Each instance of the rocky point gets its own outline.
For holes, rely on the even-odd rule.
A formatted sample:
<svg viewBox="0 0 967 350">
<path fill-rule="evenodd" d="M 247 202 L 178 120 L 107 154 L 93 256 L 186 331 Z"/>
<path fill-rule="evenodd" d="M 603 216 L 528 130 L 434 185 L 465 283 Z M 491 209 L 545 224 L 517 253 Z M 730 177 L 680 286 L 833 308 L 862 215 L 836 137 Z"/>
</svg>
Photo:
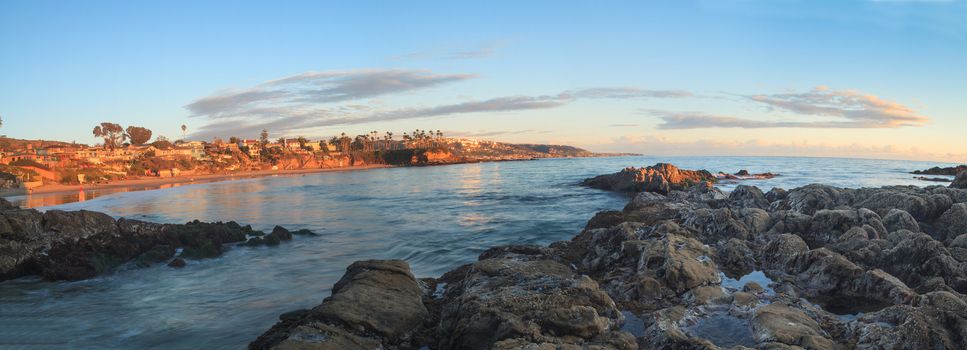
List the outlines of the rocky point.
<svg viewBox="0 0 967 350">
<path fill-rule="evenodd" d="M 641 190 L 623 210 L 598 213 L 575 238 L 545 246 L 501 246 L 482 253 L 477 262 L 457 268 L 438 278 L 416 279 L 404 261 L 364 261 L 353 264 L 322 304 L 313 309 L 284 313 L 278 323 L 249 346 L 253 349 L 713 349 L 744 348 L 769 349 L 963 349 L 967 337 L 967 190 L 958 188 L 898 186 L 878 188 L 847 189 L 821 185 L 763 191 L 753 186 L 740 186 L 728 194 L 708 184 L 703 172 L 687 172 L 666 164 L 654 169 L 588 180 L 607 188 L 623 191 Z"/>
<path fill-rule="evenodd" d="M 121 218 L 115 219 L 104 213 L 83 210 L 77 211 L 48 210 L 44 212 L 16 207 L 0 198 L 0 281 L 27 276 L 40 276 L 49 280 L 79 280 L 94 277 L 124 264 L 143 266 L 166 262 L 173 267 L 185 267 L 185 260 L 211 258 L 222 254 L 227 244 L 242 242 L 249 246 L 290 239 L 293 234 L 313 234 L 306 230 L 291 232 L 279 226 L 267 235 L 248 226 L 242 226 L 234 222 L 209 223 L 194 221 L 184 224 L 161 224 Z M 257 239 L 257 244 L 249 243 Z"/>
</svg>

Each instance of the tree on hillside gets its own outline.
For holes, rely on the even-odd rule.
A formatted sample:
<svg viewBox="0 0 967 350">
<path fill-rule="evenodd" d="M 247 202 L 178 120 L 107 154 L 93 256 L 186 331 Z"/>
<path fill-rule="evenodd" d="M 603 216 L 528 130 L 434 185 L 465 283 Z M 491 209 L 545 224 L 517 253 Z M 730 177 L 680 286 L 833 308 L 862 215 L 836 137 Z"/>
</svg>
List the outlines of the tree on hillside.
<svg viewBox="0 0 967 350">
<path fill-rule="evenodd" d="M 308 146 L 309 142 L 307 138 L 300 136 L 296 138 L 300 148 L 304 150 L 312 150 L 312 148 Z"/>
<path fill-rule="evenodd" d="M 231 136 L 229 139 L 229 143 L 234 144 L 238 144 L 240 139 L 239 138 L 235 136 Z"/>
<path fill-rule="evenodd" d="M 95 137 L 100 137 L 104 139 L 104 148 L 115 148 L 121 145 L 127 136 L 122 128 L 119 124 L 107 122 L 103 122 L 92 130 Z"/>
<path fill-rule="evenodd" d="M 134 126 L 130 126 L 126 129 L 127 137 L 130 141 L 132 145 L 136 145 L 138 146 L 143 145 L 150 140 L 152 135 L 152 131 L 148 129 L 143 127 Z"/>
<path fill-rule="evenodd" d="M 182 124 L 181 127 L 182 133 L 183 131 L 183 136 L 182 140 L 185 140 L 186 138 L 186 134 L 187 126 L 184 124 Z"/>
<path fill-rule="evenodd" d="M 261 148 L 265 148 L 266 146 L 269 142 L 268 135 L 269 135 L 267 129 L 263 129 L 261 132 L 259 141 L 260 139 Z"/>
</svg>

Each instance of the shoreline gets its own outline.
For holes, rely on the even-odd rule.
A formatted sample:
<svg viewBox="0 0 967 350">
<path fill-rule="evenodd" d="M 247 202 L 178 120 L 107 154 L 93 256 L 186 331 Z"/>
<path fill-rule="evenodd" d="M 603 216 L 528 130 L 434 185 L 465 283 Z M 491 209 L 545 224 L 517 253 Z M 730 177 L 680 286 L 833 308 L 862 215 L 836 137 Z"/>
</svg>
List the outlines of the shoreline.
<svg viewBox="0 0 967 350">
<path fill-rule="evenodd" d="M 214 174 L 188 175 L 163 178 L 148 178 L 128 179 L 110 182 L 105 184 L 70 185 L 58 184 L 49 184 L 34 188 L 28 191 L 4 192 L 0 190 L 0 198 L 5 198 L 35 195 L 66 194 L 92 190 L 102 190 L 128 188 L 130 189 L 143 188 L 136 191 L 146 190 L 163 189 L 159 186 L 195 184 L 221 182 L 272 176 L 279 176 L 336 172 L 392 168 L 440 166 L 466 164 L 517 161 L 531 161 L 535 159 L 529 158 L 515 159 L 473 160 L 442 163 L 435 163 L 415 165 L 398 165 L 378 164 L 332 168 L 295 169 L 246 171 L 227 174 Z M 537 159 L 556 159 L 555 157 Z M 153 189 L 148 187 L 158 187 Z"/>
<path fill-rule="evenodd" d="M 377 169 L 382 168 L 393 168 L 398 166 L 376 164 L 378 165 L 370 165 L 334 168 L 295 169 L 281 170 L 268 170 L 248 171 L 226 174 L 189 175 L 163 178 L 145 178 L 120 180 L 104 184 L 71 185 L 57 184 L 51 184 L 35 188 L 26 193 L 14 194 L 0 194 L 0 198 L 46 194 L 75 193 L 80 191 L 143 187 L 151 187 L 169 185 L 177 185 L 220 182 L 264 177 L 276 175 L 292 175 L 348 171 Z"/>
</svg>

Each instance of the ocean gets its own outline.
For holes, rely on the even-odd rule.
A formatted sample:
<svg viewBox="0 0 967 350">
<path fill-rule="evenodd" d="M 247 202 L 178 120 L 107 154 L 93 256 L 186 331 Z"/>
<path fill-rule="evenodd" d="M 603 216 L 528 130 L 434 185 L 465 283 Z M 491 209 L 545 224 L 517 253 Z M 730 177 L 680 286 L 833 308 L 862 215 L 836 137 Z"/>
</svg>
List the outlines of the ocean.
<svg viewBox="0 0 967 350">
<path fill-rule="evenodd" d="M 76 282 L 48 282 L 29 277 L 0 283 L 0 348 L 102 348 L 177 349 L 184 348 L 241 349 L 276 322 L 280 313 L 319 305 L 349 264 L 356 260 L 393 258 L 407 260 L 417 277 L 435 277 L 455 267 L 474 261 L 479 253 L 492 246 L 511 244 L 545 244 L 574 237 L 598 210 L 618 210 L 626 204 L 628 196 L 578 186 L 581 179 L 622 170 L 626 166 L 649 166 L 662 160 L 685 168 L 734 173 L 741 169 L 782 174 L 774 179 L 741 182 L 767 190 L 775 186 L 789 189 L 811 183 L 822 183 L 843 187 L 876 187 L 888 185 L 937 185 L 915 179 L 909 171 L 950 164 L 930 162 L 820 158 L 762 157 L 618 157 L 558 159 L 403 168 L 388 168 L 259 178 L 182 186 L 150 191 L 98 191 L 94 193 L 10 198 L 16 205 L 45 205 L 37 209 L 98 210 L 117 217 L 178 224 L 196 219 L 204 221 L 235 221 L 268 231 L 278 224 L 290 229 L 311 229 L 320 235 L 313 237 L 298 237 L 277 247 L 233 247 L 219 258 L 188 262 L 184 270 L 159 265 L 146 268 L 123 268 L 98 278 Z M 722 190 L 732 189 L 738 183 L 721 183 Z"/>
</svg>

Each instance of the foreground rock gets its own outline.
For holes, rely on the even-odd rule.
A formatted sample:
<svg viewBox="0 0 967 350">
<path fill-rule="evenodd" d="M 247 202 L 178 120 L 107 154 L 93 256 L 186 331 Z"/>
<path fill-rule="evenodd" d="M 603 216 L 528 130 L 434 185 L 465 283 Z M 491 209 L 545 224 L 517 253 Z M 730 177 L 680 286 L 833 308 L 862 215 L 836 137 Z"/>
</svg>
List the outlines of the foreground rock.
<svg viewBox="0 0 967 350">
<path fill-rule="evenodd" d="M 376 349 L 392 347 L 415 348 L 420 340 L 416 331 L 423 325 L 428 313 L 423 301 L 425 291 L 411 274 L 407 263 L 397 260 L 371 260 L 357 262 L 348 267 L 346 273 L 333 288 L 332 295 L 316 308 L 291 312 L 280 316 L 280 322 L 250 345 L 250 349 Z"/>
<path fill-rule="evenodd" d="M 967 171 L 961 171 L 963 172 L 958 173 L 956 177 L 950 185 L 951 188 L 967 189 Z"/>
<path fill-rule="evenodd" d="M 43 213 L 33 209 L 23 209 L 15 207 L 5 200 L 0 199 L 0 280 L 4 280 L 34 275 L 50 280 L 79 280 L 93 277 L 126 263 L 145 266 L 169 261 L 177 255 L 180 259 L 173 260 L 171 266 L 178 267 L 184 266 L 182 259 L 199 259 L 215 257 L 222 254 L 225 244 L 245 241 L 248 236 L 261 234 L 248 226 L 242 226 L 234 222 L 222 223 L 207 223 L 195 221 L 184 224 L 159 224 L 135 220 L 121 219 L 116 220 L 103 213 L 88 211 L 69 211 L 51 210 Z"/>
<path fill-rule="evenodd" d="M 454 269 L 438 279 L 415 280 L 403 262 L 359 262 L 351 266 L 330 297 L 315 309 L 284 314 L 278 324 L 253 343 L 250 348 L 452 349 L 963 349 L 967 336 L 967 190 L 942 186 L 925 187 L 901 186 L 850 189 L 815 184 L 790 190 L 773 189 L 767 192 L 751 186 L 740 186 L 728 194 L 702 183 L 682 191 L 668 187 L 667 195 L 651 191 L 637 194 L 623 210 L 598 213 L 573 240 L 540 246 L 508 246 L 493 248 L 481 254 L 477 262 Z"/>
</svg>

